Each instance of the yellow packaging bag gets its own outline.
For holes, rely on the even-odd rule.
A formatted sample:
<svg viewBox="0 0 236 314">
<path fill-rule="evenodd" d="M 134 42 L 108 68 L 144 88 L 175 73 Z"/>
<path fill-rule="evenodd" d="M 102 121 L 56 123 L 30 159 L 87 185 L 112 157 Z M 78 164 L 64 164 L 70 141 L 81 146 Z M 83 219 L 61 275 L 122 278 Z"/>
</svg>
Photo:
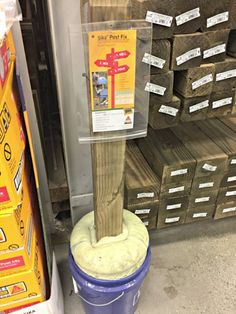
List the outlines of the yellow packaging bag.
<svg viewBox="0 0 236 314">
<path fill-rule="evenodd" d="M 9 74 L 6 85 L 5 85 L 2 98 L 0 102 L 0 211 L 10 208 L 16 208 L 22 200 L 22 173 L 24 166 L 24 159 L 25 139 L 19 113 L 13 92 L 13 84 L 14 64 L 12 61 Z"/>
</svg>

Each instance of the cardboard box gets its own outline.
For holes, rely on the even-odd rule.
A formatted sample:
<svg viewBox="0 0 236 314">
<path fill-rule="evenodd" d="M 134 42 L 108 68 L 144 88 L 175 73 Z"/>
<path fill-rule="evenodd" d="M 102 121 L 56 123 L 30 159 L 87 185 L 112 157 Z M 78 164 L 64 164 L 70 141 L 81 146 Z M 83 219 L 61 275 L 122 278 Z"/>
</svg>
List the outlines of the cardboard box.
<svg viewBox="0 0 236 314">
<path fill-rule="evenodd" d="M 28 269 L 6 276 L 0 276 L 0 312 L 12 308 L 17 302 L 17 306 L 20 306 L 29 303 L 41 302 L 45 300 L 46 292 L 45 280 L 44 265 L 42 249 L 39 244 L 34 233 L 31 245 L 32 245 L 32 252 Z"/>
<path fill-rule="evenodd" d="M 24 159 L 25 139 L 23 129 L 21 125 L 19 114 L 13 91 L 13 83 L 14 63 L 11 63 L 11 67 L 0 105 L 0 210 L 5 210 L 9 208 L 16 208 L 22 200 L 22 171 L 24 167 Z"/>
</svg>

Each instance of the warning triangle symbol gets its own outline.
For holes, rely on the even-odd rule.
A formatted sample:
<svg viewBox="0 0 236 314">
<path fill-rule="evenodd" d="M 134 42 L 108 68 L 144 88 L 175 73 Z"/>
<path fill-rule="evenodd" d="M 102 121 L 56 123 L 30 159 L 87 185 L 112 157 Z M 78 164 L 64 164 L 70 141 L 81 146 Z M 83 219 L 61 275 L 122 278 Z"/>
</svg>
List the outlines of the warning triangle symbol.
<svg viewBox="0 0 236 314">
<path fill-rule="evenodd" d="M 16 285 L 14 287 L 13 285 L 12 292 L 11 294 L 15 294 L 23 291 L 25 290 L 21 287 Z"/>
</svg>

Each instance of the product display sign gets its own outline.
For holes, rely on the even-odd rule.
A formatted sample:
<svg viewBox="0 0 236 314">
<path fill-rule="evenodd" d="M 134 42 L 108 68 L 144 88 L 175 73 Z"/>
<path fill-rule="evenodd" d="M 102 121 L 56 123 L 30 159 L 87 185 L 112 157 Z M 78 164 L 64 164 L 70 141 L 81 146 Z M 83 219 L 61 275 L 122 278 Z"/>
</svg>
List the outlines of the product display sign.
<svg viewBox="0 0 236 314">
<path fill-rule="evenodd" d="M 110 30 L 108 31 L 97 31 L 88 33 L 89 39 L 88 45 L 89 51 L 89 66 L 90 88 L 91 99 L 92 121 L 92 126 L 93 132 L 100 132 L 115 131 L 133 129 L 134 123 L 135 84 L 136 76 L 136 52 L 137 30 Z"/>
</svg>

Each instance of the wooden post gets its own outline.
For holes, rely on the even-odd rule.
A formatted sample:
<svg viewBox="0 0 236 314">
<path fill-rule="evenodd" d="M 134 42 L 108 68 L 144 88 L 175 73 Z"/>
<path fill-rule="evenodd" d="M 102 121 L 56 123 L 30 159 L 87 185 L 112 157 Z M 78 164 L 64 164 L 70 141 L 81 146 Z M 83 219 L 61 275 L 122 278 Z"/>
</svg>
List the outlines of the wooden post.
<svg viewBox="0 0 236 314">
<path fill-rule="evenodd" d="M 97 241 L 106 236 L 116 236 L 122 233 L 123 219 L 124 184 L 124 175 L 125 155 L 126 141 L 120 141 L 116 142 L 108 142 L 92 144 L 93 183 L 94 189 L 94 202 L 95 220 Z M 117 20 L 126 20 L 130 18 L 129 0 L 89 0 L 89 11 L 91 22 L 99 22 Z"/>
</svg>

